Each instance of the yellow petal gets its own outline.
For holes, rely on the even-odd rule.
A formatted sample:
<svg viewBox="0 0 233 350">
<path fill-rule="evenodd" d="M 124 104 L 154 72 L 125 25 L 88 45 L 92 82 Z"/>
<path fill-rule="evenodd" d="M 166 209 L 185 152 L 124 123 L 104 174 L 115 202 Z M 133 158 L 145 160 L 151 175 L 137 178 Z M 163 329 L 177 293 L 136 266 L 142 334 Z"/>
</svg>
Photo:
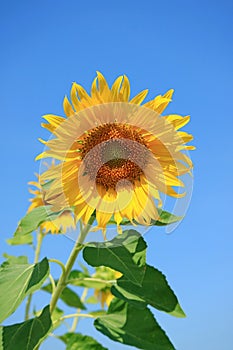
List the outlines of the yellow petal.
<svg viewBox="0 0 233 350">
<path fill-rule="evenodd" d="M 146 90 L 144 90 L 142 91 L 129 101 L 131 102 L 129 103 L 140 105 L 146 97 L 148 93 L 148 89 Z"/>
<path fill-rule="evenodd" d="M 123 79 L 122 85 L 120 89 L 120 95 L 121 93 L 123 97 L 123 101 L 128 102 L 130 95 L 130 85 L 128 77 L 125 74 L 124 77 L 123 75 L 124 79 L 124 81 Z"/>
<path fill-rule="evenodd" d="M 108 91 L 109 93 L 110 90 L 106 80 L 102 74 L 102 72 L 101 74 L 98 70 L 96 73 L 97 73 L 98 85 L 100 94 L 101 94 L 105 91 Z"/>
<path fill-rule="evenodd" d="M 80 99 L 81 102 L 83 100 L 89 103 L 91 106 L 92 102 L 91 98 L 88 94 L 84 88 L 80 85 L 76 83 L 73 83 L 74 87 L 76 90 Z"/>
<path fill-rule="evenodd" d="M 190 120 L 190 116 L 187 116 L 183 117 L 179 115 L 168 115 L 164 117 L 167 119 L 165 120 L 167 120 L 173 124 L 176 131 L 177 130 L 181 128 L 187 124 Z"/>
<path fill-rule="evenodd" d="M 123 76 L 119 76 L 114 82 L 111 88 L 112 96 L 112 100 L 113 102 L 118 100 L 119 92 L 122 82 L 123 78 Z"/>
<path fill-rule="evenodd" d="M 76 84 L 74 83 L 72 84 L 71 93 L 71 100 L 74 107 L 77 112 L 81 110 L 81 105 L 79 100 L 77 96 Z"/>
<path fill-rule="evenodd" d="M 63 101 L 63 107 L 64 111 L 67 116 L 68 117 L 72 116 L 76 113 L 75 112 L 72 107 L 67 97 L 66 95 Z"/>
</svg>

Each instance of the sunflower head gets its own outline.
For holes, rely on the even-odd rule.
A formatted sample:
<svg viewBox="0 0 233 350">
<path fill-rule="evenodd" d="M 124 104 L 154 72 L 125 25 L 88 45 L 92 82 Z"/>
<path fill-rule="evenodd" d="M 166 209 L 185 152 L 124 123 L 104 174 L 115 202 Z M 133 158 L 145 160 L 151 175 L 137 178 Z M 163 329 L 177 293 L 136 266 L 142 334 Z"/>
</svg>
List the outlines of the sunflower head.
<svg viewBox="0 0 233 350">
<path fill-rule="evenodd" d="M 46 149 L 37 159 L 53 157 L 61 162 L 45 172 L 41 177 L 43 181 L 50 181 L 51 185 L 45 195 L 46 202 L 58 209 L 69 207 L 73 208 L 77 220 L 81 219 L 86 224 L 95 211 L 98 227 L 105 229 L 108 222 L 113 217 L 118 227 L 125 218 L 129 220 L 134 224 L 148 225 L 159 217 L 157 207 L 162 205 L 161 193 L 176 198 L 184 196 L 186 191 L 180 192 L 180 188 L 184 187 L 181 176 L 192 171 L 192 163 L 189 157 L 185 152 L 195 148 L 186 144 L 194 138 L 189 134 L 179 129 L 189 122 L 189 116 L 183 116 L 175 114 L 161 115 L 171 100 L 173 89 L 143 104 L 149 90 L 144 90 L 131 99 L 130 94 L 130 86 L 128 78 L 124 76 L 118 77 L 110 88 L 102 74 L 98 72 L 96 77 L 93 81 L 90 94 L 80 85 L 74 83 L 71 90 L 71 103 L 66 96 L 64 102 L 65 117 L 50 115 L 43 116 L 47 123 L 41 124 L 52 133 L 53 137 L 47 141 L 40 140 L 46 145 Z"/>
</svg>

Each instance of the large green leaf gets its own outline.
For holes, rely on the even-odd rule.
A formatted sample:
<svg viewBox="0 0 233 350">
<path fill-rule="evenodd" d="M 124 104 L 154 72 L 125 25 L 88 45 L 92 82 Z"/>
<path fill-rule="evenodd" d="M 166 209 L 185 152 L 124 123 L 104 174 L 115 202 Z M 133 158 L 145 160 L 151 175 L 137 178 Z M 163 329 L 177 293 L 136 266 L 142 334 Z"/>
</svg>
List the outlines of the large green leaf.
<svg viewBox="0 0 233 350">
<path fill-rule="evenodd" d="M 36 264 L 19 264 L 15 265 L 11 264 L 0 267 L 0 306 L 1 304 L 0 313 L 0 323 L 15 311 L 16 309 L 26 296 L 31 293 L 40 288 L 49 274 L 49 266 L 47 258 L 44 258 L 42 261 Z"/>
<path fill-rule="evenodd" d="M 80 309 L 85 310 L 86 308 L 82 302 L 81 301 L 79 297 L 73 290 L 68 287 L 65 287 L 62 292 L 60 296 L 60 299 L 67 305 L 71 307 L 79 308 Z M 53 285 L 49 284 L 45 286 L 41 289 L 49 293 L 52 293 L 52 286 Z"/>
<path fill-rule="evenodd" d="M 62 213 L 60 212 L 56 212 L 56 213 L 51 210 L 51 206 L 42 206 L 35 208 L 31 211 L 25 215 L 25 216 L 20 222 L 14 234 L 13 238 L 7 240 L 8 243 L 12 245 L 27 244 L 32 244 L 33 240 L 33 238 L 31 234 L 31 232 L 35 231 L 42 223 L 46 221 L 53 220 Z"/>
<path fill-rule="evenodd" d="M 51 320 L 50 316 L 49 305 L 43 309 L 43 310 L 40 316 L 21 323 L 3 327 L 0 327 L 0 350 L 33 350 L 41 341 L 46 336 L 49 331 L 51 327 Z"/>
<path fill-rule="evenodd" d="M 145 270 L 144 268 L 146 256 L 146 243 L 138 232 L 134 230 L 127 230 L 120 235 L 116 236 L 113 240 L 101 243 L 88 243 L 83 251 L 83 256 L 86 262 L 90 265 L 95 267 L 104 265 L 118 271 L 122 273 L 130 280 L 134 283 L 140 285 L 143 279 Z"/>
<path fill-rule="evenodd" d="M 165 276 L 158 270 L 151 266 L 147 265 L 146 266 L 145 274 L 141 286 L 133 284 L 130 280 L 123 276 L 117 280 L 117 285 L 113 286 L 111 290 L 115 296 L 131 303 L 135 306 L 142 308 L 149 304 L 159 310 L 164 311 L 178 317 L 186 317 L 180 306 L 178 302 L 177 298 L 172 290 L 168 284 Z"/>
<path fill-rule="evenodd" d="M 67 333 L 59 337 L 66 345 L 66 350 L 106 350 L 108 349 L 104 347 L 94 339 L 92 337 L 80 334 L 81 333 Z"/>
<path fill-rule="evenodd" d="M 135 308 L 130 304 L 118 299 L 114 299 L 111 303 L 107 314 L 96 319 L 94 322 L 96 329 L 113 340 L 129 345 L 134 346 L 137 348 L 147 350 L 174 350 L 174 348 L 170 341 L 155 319 L 150 310 L 146 308 L 140 309 Z"/>
</svg>

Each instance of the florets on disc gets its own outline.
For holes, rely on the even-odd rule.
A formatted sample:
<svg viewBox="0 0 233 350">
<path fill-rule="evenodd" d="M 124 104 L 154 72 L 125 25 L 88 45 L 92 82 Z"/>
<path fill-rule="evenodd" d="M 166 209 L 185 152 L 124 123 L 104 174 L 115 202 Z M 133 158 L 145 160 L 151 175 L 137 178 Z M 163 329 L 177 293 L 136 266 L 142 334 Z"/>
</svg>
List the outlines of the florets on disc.
<svg viewBox="0 0 233 350">
<path fill-rule="evenodd" d="M 116 190 L 116 187 L 119 181 L 126 180 L 132 183 L 142 175 L 147 162 L 148 155 L 148 151 L 146 143 L 143 137 L 137 129 L 132 127 L 132 126 L 114 123 L 109 123 L 97 127 L 93 129 L 85 136 L 80 148 L 81 156 L 84 163 L 85 174 L 89 175 L 91 180 L 95 180 L 96 184 L 101 185 L 107 190 L 112 189 Z"/>
</svg>

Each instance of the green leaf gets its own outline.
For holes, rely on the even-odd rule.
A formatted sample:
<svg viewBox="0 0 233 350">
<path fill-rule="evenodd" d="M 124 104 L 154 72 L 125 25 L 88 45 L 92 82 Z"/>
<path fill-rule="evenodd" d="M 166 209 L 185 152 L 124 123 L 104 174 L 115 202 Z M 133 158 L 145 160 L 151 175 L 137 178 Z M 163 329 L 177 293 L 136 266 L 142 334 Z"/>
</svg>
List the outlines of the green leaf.
<svg viewBox="0 0 233 350">
<path fill-rule="evenodd" d="M 80 309 L 85 310 L 86 308 L 82 302 L 81 301 L 79 297 L 73 290 L 68 287 L 65 287 L 62 292 L 60 296 L 60 299 L 67 305 L 71 307 L 79 308 Z M 52 293 L 52 286 L 53 285 L 49 284 L 43 287 L 42 286 L 42 290 L 48 292 L 48 293 Z M 57 281 L 56 282 L 57 284 Z"/>
<path fill-rule="evenodd" d="M 147 350 L 174 350 L 174 347 L 165 333 L 161 328 L 155 319 L 150 310 L 146 308 L 140 309 L 135 308 L 130 304 L 118 299 L 114 299 L 110 305 L 108 312 L 105 316 L 97 318 L 94 322 L 96 329 L 113 340 L 124 344 L 134 346 L 137 348 Z"/>
<path fill-rule="evenodd" d="M 20 233 L 20 231 L 16 231 L 14 234 L 13 238 L 7 239 L 6 242 L 10 245 L 26 245 L 24 244 L 32 245 L 33 241 L 33 237 L 31 233 L 23 234 Z"/>
<path fill-rule="evenodd" d="M 52 326 L 52 328 L 53 330 L 59 327 L 62 322 L 62 320 L 60 320 L 64 315 L 64 311 L 57 307 L 56 306 L 51 316 Z M 34 310 L 33 312 L 34 316 L 39 316 L 41 314 L 42 310 L 38 311 Z"/>
<path fill-rule="evenodd" d="M 61 214 L 61 212 L 53 212 L 50 208 L 52 207 L 47 205 L 48 206 L 42 206 L 35 208 L 30 212 L 25 215 L 25 216 L 20 222 L 15 233 L 14 234 L 13 238 L 7 240 L 8 244 L 12 245 L 27 244 L 32 244 L 33 240 L 33 238 L 31 234 L 31 232 L 35 231 L 42 223 L 46 221 L 53 220 Z"/>
<path fill-rule="evenodd" d="M 147 304 L 146 301 L 141 298 L 135 294 L 133 293 L 131 293 L 122 288 L 117 285 L 118 286 L 113 286 L 111 289 L 111 293 L 116 297 L 130 303 L 131 304 L 135 307 L 141 309 L 142 309 L 146 308 Z"/>
<path fill-rule="evenodd" d="M 28 260 L 27 256 L 18 256 L 8 255 L 6 252 L 5 254 L 4 252 L 3 257 L 7 259 L 7 260 L 2 263 L 1 266 L 2 267 L 9 265 L 15 265 L 20 264 L 18 265 L 24 264 L 28 264 Z"/>
<path fill-rule="evenodd" d="M 175 317 L 183 318 L 187 316 L 186 315 L 182 309 L 179 303 L 178 302 L 175 308 L 172 312 L 170 312 L 168 313 Z"/>
<path fill-rule="evenodd" d="M 171 224 L 176 222 L 182 220 L 183 217 L 181 216 L 177 216 L 173 214 L 163 210 L 159 208 L 157 208 L 159 216 L 160 217 L 156 220 L 151 220 L 150 226 L 163 226 Z M 122 226 L 125 226 L 132 225 L 131 221 L 127 220 L 128 219 L 123 219 L 121 223 Z M 112 219 L 107 223 L 110 224 L 116 224 L 116 220 Z M 139 225 L 141 224 L 135 221 L 135 224 Z"/>
<path fill-rule="evenodd" d="M 143 279 L 144 273 L 144 269 L 146 254 L 146 243 L 138 232 L 134 230 L 124 231 L 121 235 L 116 236 L 113 240 L 101 243 L 88 243 L 83 251 L 83 256 L 86 262 L 90 265 L 95 267 L 104 265 L 118 271 L 122 273 L 130 280 L 134 283 L 140 285 Z"/>
<path fill-rule="evenodd" d="M 44 258 L 40 263 L 34 264 L 13 265 L 11 264 L 0 267 L 0 304 L 1 306 L 0 311 L 0 323 L 15 311 L 20 304 L 26 296 L 39 289 L 49 275 L 49 266 L 47 258 Z"/>
<path fill-rule="evenodd" d="M 111 290 L 114 295 L 119 298 L 131 303 L 136 307 L 142 308 L 149 304 L 159 310 L 169 313 L 174 316 L 179 317 L 186 317 L 178 302 L 177 298 L 172 290 L 168 284 L 165 276 L 158 270 L 151 266 L 147 265 L 146 266 L 145 274 L 141 286 L 133 284 L 130 280 L 123 276 L 117 280 L 117 285 L 113 286 Z"/>
<path fill-rule="evenodd" d="M 106 350 L 108 349 L 104 347 L 94 339 L 92 337 L 80 334 L 81 333 L 67 333 L 59 337 L 63 342 L 67 345 L 66 350 Z"/>
<path fill-rule="evenodd" d="M 33 350 L 40 343 L 50 330 L 51 325 L 51 321 L 49 309 L 49 305 L 43 309 L 43 310 L 40 316 L 27 321 L 21 323 L 3 327 L 0 327 L 0 338 L 3 342 L 0 342 L 0 350 Z"/>
<path fill-rule="evenodd" d="M 82 271 L 78 270 L 72 270 L 69 275 L 68 278 L 68 280 L 73 281 L 71 280 L 75 279 L 73 280 L 82 278 L 86 277 L 90 277 L 88 276 L 90 275 Z"/>
<path fill-rule="evenodd" d="M 183 217 L 181 216 L 177 216 L 173 214 L 158 208 L 159 218 L 158 220 L 152 220 L 151 225 L 163 226 L 167 225 L 172 224 L 183 219 Z"/>
</svg>

